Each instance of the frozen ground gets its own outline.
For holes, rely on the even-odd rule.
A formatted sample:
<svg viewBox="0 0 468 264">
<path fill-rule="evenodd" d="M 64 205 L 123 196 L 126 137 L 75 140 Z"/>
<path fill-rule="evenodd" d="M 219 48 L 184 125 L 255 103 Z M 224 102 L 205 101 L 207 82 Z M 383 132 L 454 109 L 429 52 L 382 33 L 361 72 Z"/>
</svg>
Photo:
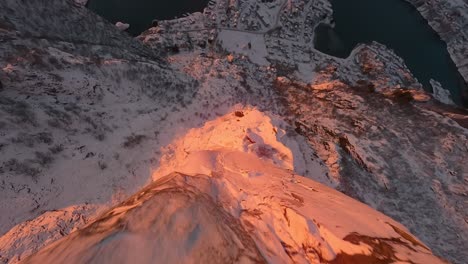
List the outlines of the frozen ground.
<svg viewBox="0 0 468 264">
<path fill-rule="evenodd" d="M 147 189 L 155 190 L 145 203 L 172 217 L 172 208 L 181 212 L 180 224 L 186 223 L 186 217 L 200 216 L 200 223 L 210 235 L 217 228 L 216 221 L 233 223 L 223 239 L 232 243 L 233 234 L 246 237 L 246 245 L 257 245 L 244 254 L 253 258 L 270 259 L 265 249 L 273 247 L 278 259 L 291 255 L 301 259 L 320 255 L 300 248 L 299 239 L 317 242 L 316 224 L 307 225 L 309 237 L 302 238 L 286 226 L 282 200 L 293 204 L 291 212 L 298 224 L 325 217 L 321 224 L 326 225 L 332 215 L 316 213 L 315 206 L 328 205 L 350 213 L 348 208 L 306 189 L 298 181 L 353 205 L 380 219 L 389 219 L 354 200 L 298 175 L 302 175 L 343 192 L 402 223 L 437 255 L 456 263 L 464 263 L 468 235 L 466 198 L 468 191 L 468 140 L 466 112 L 434 101 L 431 95 L 424 92 L 400 59 L 382 45 L 360 46 L 344 61 L 314 51 L 311 44 L 314 26 L 330 13 L 328 1 L 273 1 L 267 4 L 232 0 L 229 14 L 227 1 L 215 1 L 204 11 L 178 20 L 161 22 L 159 27 L 151 29 L 135 40 L 81 7 L 59 0 L 52 1 L 47 8 L 35 0 L 20 4 L 13 0 L 0 2 L 0 176 L 0 261 L 17 262 L 74 230 L 89 230 L 106 221 L 92 222 L 97 217 L 156 179 L 171 174 L 166 183 L 156 182 Z M 407 230 L 390 219 L 399 229 L 391 229 L 387 224 L 367 219 L 377 228 L 347 227 L 368 236 L 353 236 L 347 242 L 364 240 L 368 246 L 370 237 L 402 237 L 426 257 L 430 257 L 424 248 L 396 230 Z M 263 228 L 279 223 L 275 232 L 286 232 L 292 240 L 259 237 L 243 219 Z M 339 254 L 341 242 L 350 233 L 336 233 L 339 241 L 324 237 L 330 247 L 326 258 Z M 179 186 L 173 206 L 164 207 L 157 201 L 169 197 L 164 190 L 174 185 Z M 275 196 L 267 204 L 276 210 L 270 211 L 258 205 L 257 194 Z M 201 201 L 185 203 L 191 196 L 181 192 L 189 187 Z M 227 257 L 235 256 L 242 245 L 236 243 L 232 251 L 222 252 Z M 253 214 L 240 214 L 243 199 Z M 203 246 L 211 243 L 209 235 L 198 240 Z M 225 189 L 234 184 L 242 185 L 246 195 L 234 188 Z M 80 231 L 67 238 L 67 245 L 80 236 Z M 217 204 L 220 198 L 214 191 L 225 197 L 225 204 Z M 255 212 L 256 206 L 265 216 L 265 222 Z M 291 192 L 300 192 L 303 202 L 293 196 Z M 123 244 L 134 240 L 123 235 Z M 112 226 L 107 232 L 117 232 L 118 227 Z M 264 165 L 265 172 L 259 172 L 258 164 Z M 331 224 L 327 230 L 339 232 Z M 194 227 L 189 222 L 184 232 Z M 166 235 L 174 237 L 170 228 Z M 195 172 L 206 176 L 194 177 Z M 401 249 L 407 246 L 392 245 Z M 271 240 L 271 245 L 261 244 Z"/>
</svg>

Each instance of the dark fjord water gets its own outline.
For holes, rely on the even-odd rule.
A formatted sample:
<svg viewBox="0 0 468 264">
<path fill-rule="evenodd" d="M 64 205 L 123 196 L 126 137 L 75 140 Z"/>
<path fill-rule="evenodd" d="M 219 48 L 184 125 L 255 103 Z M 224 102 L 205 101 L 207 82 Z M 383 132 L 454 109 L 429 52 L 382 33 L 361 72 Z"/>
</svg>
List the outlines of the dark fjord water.
<svg viewBox="0 0 468 264">
<path fill-rule="evenodd" d="M 369 43 L 374 40 L 383 44 L 392 49 L 403 59 L 410 70 L 428 91 L 432 91 L 429 81 L 431 78 L 440 82 L 444 88 L 449 90 L 455 103 L 462 105 L 462 91 L 465 84 L 455 65 L 448 55 L 446 45 L 413 6 L 403 0 L 331 0 L 334 13 L 335 29 L 323 24 L 316 28 L 315 48 L 323 52 L 338 57 L 346 58 L 358 43 Z"/>
<path fill-rule="evenodd" d="M 90 0 L 87 7 L 108 20 L 113 23 L 115 23 L 119 21 L 130 24 L 128 32 L 134 36 L 138 35 L 150 27 L 154 19 L 159 20 L 166 20 L 181 16 L 186 13 L 191 13 L 204 10 L 210 0 Z"/>
</svg>

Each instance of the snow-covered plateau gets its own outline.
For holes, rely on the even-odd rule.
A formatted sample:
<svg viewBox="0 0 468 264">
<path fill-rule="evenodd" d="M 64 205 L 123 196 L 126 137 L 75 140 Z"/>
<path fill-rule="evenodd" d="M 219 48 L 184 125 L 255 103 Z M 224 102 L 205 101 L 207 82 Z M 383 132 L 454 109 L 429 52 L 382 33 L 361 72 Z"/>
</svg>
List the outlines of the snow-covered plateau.
<svg viewBox="0 0 468 264">
<path fill-rule="evenodd" d="M 286 263 L 465 263 L 468 258 L 468 115 L 466 110 L 439 101 L 425 91 L 397 55 L 379 43 L 358 46 L 346 60 L 332 57 L 315 50 L 312 44 L 315 25 L 330 19 L 331 9 L 327 0 L 211 1 L 204 12 L 169 21 L 162 21 L 135 39 L 72 0 L 27 1 L 1 0 L 0 5 L 0 263 L 53 263 L 113 262 L 126 263 L 196 263 L 255 262 Z M 440 101 L 448 100 L 441 89 L 436 96 Z"/>
</svg>

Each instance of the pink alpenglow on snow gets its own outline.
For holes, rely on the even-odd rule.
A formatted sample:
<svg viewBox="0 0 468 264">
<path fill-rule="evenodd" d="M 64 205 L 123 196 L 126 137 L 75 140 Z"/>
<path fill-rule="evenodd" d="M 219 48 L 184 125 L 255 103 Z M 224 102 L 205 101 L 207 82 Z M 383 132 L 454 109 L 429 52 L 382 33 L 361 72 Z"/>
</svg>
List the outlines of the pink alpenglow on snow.
<svg viewBox="0 0 468 264">
<path fill-rule="evenodd" d="M 119 205 L 109 210 L 87 226 L 52 244 L 31 257 L 25 259 L 24 263 L 81 263 L 85 262 L 100 263 L 325 263 L 385 263 L 400 262 L 423 263 L 445 263 L 432 254 L 429 248 L 396 221 L 345 195 L 311 179 L 297 175 L 294 171 L 298 157 L 286 132 L 288 128 L 277 118 L 252 109 L 244 109 L 218 118 L 190 131 L 165 148 L 160 169 L 153 174 L 154 182 Z M 323 173 L 318 169 L 313 173 Z"/>
</svg>

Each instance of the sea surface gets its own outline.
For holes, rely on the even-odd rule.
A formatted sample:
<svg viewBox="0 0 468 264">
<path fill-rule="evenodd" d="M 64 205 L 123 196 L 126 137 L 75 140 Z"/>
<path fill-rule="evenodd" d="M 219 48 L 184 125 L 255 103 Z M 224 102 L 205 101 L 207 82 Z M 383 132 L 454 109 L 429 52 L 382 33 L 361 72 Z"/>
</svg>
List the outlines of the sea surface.
<svg viewBox="0 0 468 264">
<path fill-rule="evenodd" d="M 465 84 L 454 63 L 450 57 L 445 44 L 416 9 L 406 1 L 400 0 L 331 0 L 334 14 L 333 16 L 335 24 L 334 28 L 324 24 L 319 25 L 316 29 L 315 48 L 323 52 L 337 57 L 346 58 L 358 43 L 368 43 L 375 41 L 383 44 L 392 49 L 403 59 L 410 70 L 428 92 L 433 90 L 429 82 L 431 78 L 441 83 L 444 88 L 449 90 L 455 103 L 462 105 L 461 93 Z"/>
<path fill-rule="evenodd" d="M 127 30 L 131 35 L 136 36 L 152 26 L 152 20 L 167 20 L 182 16 L 187 13 L 200 12 L 207 6 L 209 0 L 89 0 L 87 7 L 108 20 L 113 23 L 121 22 L 130 24 L 130 28 Z"/>
</svg>

